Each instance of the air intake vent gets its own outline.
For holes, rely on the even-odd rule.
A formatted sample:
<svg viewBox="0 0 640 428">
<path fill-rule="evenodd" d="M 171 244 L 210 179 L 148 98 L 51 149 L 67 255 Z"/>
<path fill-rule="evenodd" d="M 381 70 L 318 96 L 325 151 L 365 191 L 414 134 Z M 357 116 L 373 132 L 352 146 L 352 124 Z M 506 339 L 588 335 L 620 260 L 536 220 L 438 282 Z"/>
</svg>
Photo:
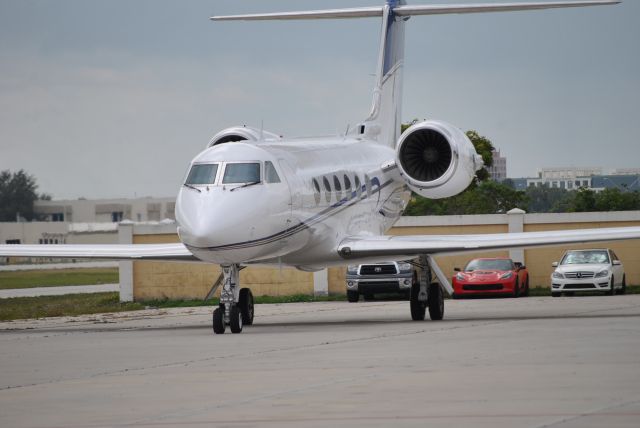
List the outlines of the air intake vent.
<svg viewBox="0 0 640 428">
<path fill-rule="evenodd" d="M 452 161 L 452 152 L 451 147 L 445 136 L 437 131 L 430 129 L 420 129 L 411 133 L 406 139 L 403 144 L 399 158 L 403 168 L 412 178 L 418 181 L 427 182 L 433 181 L 443 176 L 448 169 Z"/>
</svg>

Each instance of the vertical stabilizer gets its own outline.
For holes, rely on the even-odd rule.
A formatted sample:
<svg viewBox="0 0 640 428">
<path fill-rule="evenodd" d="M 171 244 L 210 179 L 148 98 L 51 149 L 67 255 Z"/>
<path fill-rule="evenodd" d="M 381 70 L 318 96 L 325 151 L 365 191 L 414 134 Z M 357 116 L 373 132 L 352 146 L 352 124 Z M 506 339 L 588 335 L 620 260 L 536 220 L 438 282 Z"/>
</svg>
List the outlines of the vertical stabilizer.
<svg viewBox="0 0 640 428">
<path fill-rule="evenodd" d="M 378 62 L 376 73 L 376 85 L 374 89 L 371 112 L 364 125 L 376 130 L 373 135 L 377 134 L 376 138 L 381 143 L 394 147 L 400 134 L 401 120 L 402 86 L 404 59 L 404 49 L 405 23 L 408 18 L 399 16 L 394 12 L 394 7 L 404 5 L 404 0 L 388 0 L 383 9 Z"/>
</svg>

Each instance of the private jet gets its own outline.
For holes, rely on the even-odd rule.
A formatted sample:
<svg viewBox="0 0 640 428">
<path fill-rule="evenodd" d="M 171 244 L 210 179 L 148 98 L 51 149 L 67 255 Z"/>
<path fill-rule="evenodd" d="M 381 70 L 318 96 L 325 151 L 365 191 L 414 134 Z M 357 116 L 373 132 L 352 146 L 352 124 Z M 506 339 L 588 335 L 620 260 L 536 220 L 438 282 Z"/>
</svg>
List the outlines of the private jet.
<svg viewBox="0 0 640 428">
<path fill-rule="evenodd" d="M 451 294 L 453 289 L 434 259 L 435 255 L 640 238 L 640 227 L 473 235 L 439 235 L 390 236 L 385 234 L 402 214 L 413 192 L 427 198 L 446 198 L 464 192 L 484 163 L 463 131 L 445 121 L 429 120 L 416 123 L 401 133 L 401 112 L 405 26 L 411 16 L 515 11 L 617 4 L 621 2 L 607 0 L 449 5 L 408 5 L 402 0 L 387 0 L 382 6 L 341 9 L 210 17 L 212 21 L 377 18 L 382 20 L 372 105 L 367 118 L 339 137 L 288 139 L 262 129 L 243 126 L 226 128 L 212 138 L 205 149 L 193 159 L 177 196 L 175 215 L 180 243 L 138 245 L 0 245 L 0 256 L 11 256 L 129 260 L 192 261 L 220 264 L 222 272 L 213 284 L 213 291 L 221 285 L 219 305 L 213 312 L 213 331 L 224 334 L 227 325 L 234 334 L 254 322 L 253 297 L 249 288 L 241 288 L 239 271 L 249 265 L 287 266 L 307 271 L 315 271 L 333 266 L 395 260 L 419 260 L 421 276 L 411 289 L 410 314 L 413 320 L 424 320 L 428 309 L 431 320 L 442 320 L 444 315 L 443 290 Z"/>
</svg>

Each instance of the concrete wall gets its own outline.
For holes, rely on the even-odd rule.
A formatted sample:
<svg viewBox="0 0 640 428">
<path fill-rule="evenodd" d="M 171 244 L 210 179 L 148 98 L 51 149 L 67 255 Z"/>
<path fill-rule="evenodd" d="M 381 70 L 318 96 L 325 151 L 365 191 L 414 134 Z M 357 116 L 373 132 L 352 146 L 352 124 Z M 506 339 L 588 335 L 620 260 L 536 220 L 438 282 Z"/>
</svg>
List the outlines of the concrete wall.
<svg viewBox="0 0 640 428">
<path fill-rule="evenodd" d="M 640 211 L 623 212 L 558 214 L 526 214 L 519 210 L 513 210 L 510 214 L 488 215 L 409 217 L 401 218 L 389 233 L 395 235 L 477 234 L 632 226 L 640 226 Z M 130 272 L 121 269 L 121 287 L 125 290 L 123 296 L 141 300 L 169 298 L 174 299 L 203 298 L 219 274 L 219 267 L 193 263 L 132 262 Z M 609 247 L 614 249 L 625 265 L 628 284 L 640 284 L 640 240 L 631 240 L 559 247 L 475 253 L 458 256 L 436 257 L 437 262 L 445 273 L 452 274 L 454 267 L 462 267 L 473 257 L 508 256 L 527 265 L 531 276 L 531 286 L 549 287 L 549 277 L 552 271 L 551 263 L 558 260 L 566 248 Z M 250 287 L 255 295 L 324 294 L 345 294 L 345 268 L 332 268 L 315 274 L 302 272 L 291 269 L 277 269 L 250 267 L 241 271 L 242 285 Z M 178 242 L 174 224 L 164 225 L 121 225 L 120 242 L 147 243 Z"/>
</svg>

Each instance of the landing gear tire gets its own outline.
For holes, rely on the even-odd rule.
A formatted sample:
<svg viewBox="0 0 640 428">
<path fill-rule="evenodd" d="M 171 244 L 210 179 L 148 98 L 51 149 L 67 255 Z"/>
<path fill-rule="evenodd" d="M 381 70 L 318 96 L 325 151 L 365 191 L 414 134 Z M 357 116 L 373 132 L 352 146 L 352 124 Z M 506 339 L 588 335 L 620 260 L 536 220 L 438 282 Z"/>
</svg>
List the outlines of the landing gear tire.
<svg viewBox="0 0 640 428">
<path fill-rule="evenodd" d="M 412 320 L 417 321 L 423 321 L 425 318 L 427 303 L 423 301 L 419 301 L 418 298 L 420 290 L 420 285 L 418 282 L 414 282 L 411 287 L 410 302 L 410 309 Z"/>
<path fill-rule="evenodd" d="M 347 290 L 347 298 L 349 302 L 353 303 L 358 302 L 359 298 L 359 293 L 356 291 Z"/>
<path fill-rule="evenodd" d="M 237 305 L 233 305 L 230 310 L 230 316 L 229 314 L 230 322 L 230 328 L 232 333 L 238 333 L 242 332 L 243 324 L 242 315 L 240 309 Z"/>
<path fill-rule="evenodd" d="M 213 329 L 214 333 L 219 334 L 224 334 L 225 330 L 224 315 L 224 307 L 217 307 L 213 312 Z"/>
<path fill-rule="evenodd" d="M 239 300 L 238 305 L 242 317 L 242 321 L 243 325 L 252 325 L 254 318 L 254 299 L 251 290 L 248 288 L 242 288 L 239 293 Z"/>
<path fill-rule="evenodd" d="M 442 320 L 444 315 L 444 298 L 443 294 L 442 289 L 438 283 L 433 283 L 429 285 L 428 296 L 428 300 L 427 302 L 429 310 L 429 313 L 431 320 Z"/>
</svg>

